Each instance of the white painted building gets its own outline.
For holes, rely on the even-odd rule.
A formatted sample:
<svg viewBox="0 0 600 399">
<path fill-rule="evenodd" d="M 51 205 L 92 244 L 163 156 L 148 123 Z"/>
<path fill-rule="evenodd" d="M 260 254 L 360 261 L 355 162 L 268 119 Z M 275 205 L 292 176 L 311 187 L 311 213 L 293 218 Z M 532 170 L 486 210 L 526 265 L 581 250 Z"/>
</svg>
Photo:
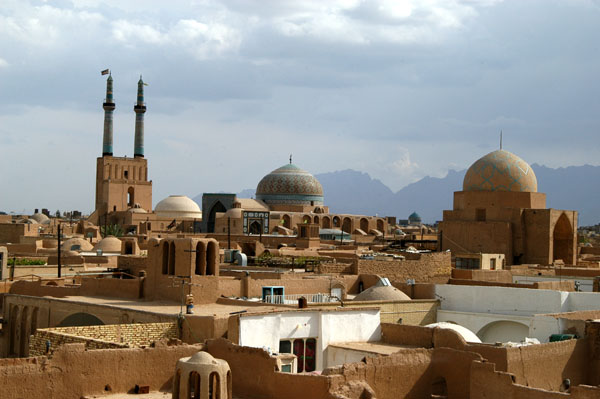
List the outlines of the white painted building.
<svg viewBox="0 0 600 399">
<path fill-rule="evenodd" d="M 297 358 L 297 372 L 320 371 L 328 367 L 342 363 L 330 364 L 333 355 L 328 362 L 328 349 L 330 344 L 379 341 L 381 337 L 380 316 L 379 309 L 338 309 L 332 310 L 278 312 L 277 313 L 240 315 L 238 329 L 237 344 L 244 346 L 263 348 L 275 353 L 294 353 Z"/>
<path fill-rule="evenodd" d="M 484 286 L 436 285 L 436 296 L 441 302 L 437 315 L 437 322 L 452 322 L 465 327 L 476 333 L 483 342 L 502 342 L 513 341 L 520 342 L 526 337 L 536 338 L 542 342 L 548 342 L 550 334 L 563 333 L 566 323 L 558 318 L 546 315 L 552 314 L 585 310 L 600 310 L 600 294 L 584 292 L 568 292 L 548 290 Z"/>
</svg>

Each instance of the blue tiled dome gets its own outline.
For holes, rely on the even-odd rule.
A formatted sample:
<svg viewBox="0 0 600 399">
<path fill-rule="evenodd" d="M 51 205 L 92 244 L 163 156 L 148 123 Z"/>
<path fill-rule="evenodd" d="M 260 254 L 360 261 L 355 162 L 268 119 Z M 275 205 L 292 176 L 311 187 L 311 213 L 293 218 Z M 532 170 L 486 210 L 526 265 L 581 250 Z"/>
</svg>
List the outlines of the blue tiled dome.
<svg viewBox="0 0 600 399">
<path fill-rule="evenodd" d="M 265 176 L 259 183 L 256 190 L 256 199 L 261 200 L 268 204 L 316 205 L 323 205 L 323 190 L 321 185 L 316 178 L 306 171 L 293 164 L 286 164 Z"/>
<path fill-rule="evenodd" d="M 537 192 L 537 179 L 529 164 L 517 156 L 507 151 L 501 150 L 497 150 L 486 155 L 475 162 L 466 172 L 463 183 L 463 191 L 501 191 L 524 192 Z"/>
</svg>

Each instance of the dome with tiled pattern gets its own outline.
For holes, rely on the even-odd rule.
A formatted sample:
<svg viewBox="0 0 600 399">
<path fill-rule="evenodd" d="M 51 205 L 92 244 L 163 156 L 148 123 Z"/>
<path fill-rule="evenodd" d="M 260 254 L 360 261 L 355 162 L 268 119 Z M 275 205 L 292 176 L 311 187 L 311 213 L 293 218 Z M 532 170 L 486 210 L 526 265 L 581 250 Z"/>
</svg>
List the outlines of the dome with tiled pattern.
<svg viewBox="0 0 600 399">
<path fill-rule="evenodd" d="M 486 155 L 475 162 L 466 172 L 463 183 L 463 191 L 499 191 L 522 192 L 537 192 L 537 179 L 534 172 L 528 163 L 519 157 L 505 150 L 497 150 Z"/>
<path fill-rule="evenodd" d="M 319 181 L 311 174 L 295 165 L 290 163 L 283 166 L 273 171 L 264 177 L 259 183 L 256 190 L 256 199 L 261 200 L 268 204 L 314 205 L 323 205 L 323 190 Z"/>
</svg>

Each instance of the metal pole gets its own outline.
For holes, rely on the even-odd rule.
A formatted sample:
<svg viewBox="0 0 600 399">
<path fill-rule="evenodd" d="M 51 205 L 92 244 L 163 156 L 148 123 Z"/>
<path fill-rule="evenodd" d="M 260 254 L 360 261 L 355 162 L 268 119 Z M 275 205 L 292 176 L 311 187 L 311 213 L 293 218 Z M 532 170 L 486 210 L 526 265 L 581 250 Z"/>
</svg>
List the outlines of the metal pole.
<svg viewBox="0 0 600 399">
<path fill-rule="evenodd" d="M 57 260 L 58 274 L 58 278 L 61 278 L 61 226 L 60 221 L 57 226 L 58 238 L 58 245 Z"/>
</svg>

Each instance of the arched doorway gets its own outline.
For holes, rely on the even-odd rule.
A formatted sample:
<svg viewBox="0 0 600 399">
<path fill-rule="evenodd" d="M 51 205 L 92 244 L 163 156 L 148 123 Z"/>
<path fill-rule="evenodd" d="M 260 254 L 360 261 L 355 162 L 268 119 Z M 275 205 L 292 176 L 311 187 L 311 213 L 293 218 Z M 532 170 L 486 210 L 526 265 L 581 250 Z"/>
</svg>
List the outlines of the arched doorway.
<svg viewBox="0 0 600 399">
<path fill-rule="evenodd" d="M 383 233 L 385 233 L 384 230 L 384 221 L 382 219 L 378 219 L 377 222 L 377 230 L 378 230 Z"/>
<path fill-rule="evenodd" d="M 438 377 L 433 380 L 431 384 L 431 393 L 430 397 L 433 398 L 447 398 L 448 396 L 448 392 L 446 380 L 444 377 Z"/>
<path fill-rule="evenodd" d="M 324 216 L 322 221 L 323 223 L 323 228 L 331 228 L 331 220 L 328 216 Z"/>
<path fill-rule="evenodd" d="M 302 223 L 307 224 L 307 223 L 311 223 L 311 217 L 308 215 L 304 215 L 302 221 Z"/>
<path fill-rule="evenodd" d="M 340 218 L 338 216 L 334 216 L 333 219 L 333 226 L 336 227 L 340 227 Z"/>
<path fill-rule="evenodd" d="M 319 216 L 314 216 L 313 222 L 316 224 L 319 224 L 320 222 Z"/>
<path fill-rule="evenodd" d="M 573 264 L 573 248 L 574 244 L 573 239 L 573 230 L 568 218 L 564 212 L 556 222 L 553 233 L 553 261 L 561 260 L 566 264 Z"/>
<path fill-rule="evenodd" d="M 252 234 L 258 235 L 261 234 L 262 227 L 260 222 L 256 220 L 252 221 L 249 227 L 249 233 Z"/>
<path fill-rule="evenodd" d="M 351 233 L 352 231 L 352 223 L 350 218 L 347 217 L 343 219 L 343 221 L 342 230 L 347 233 Z"/>
<path fill-rule="evenodd" d="M 367 219 L 365 218 L 361 218 L 360 221 L 360 229 L 367 233 L 369 232 L 369 224 Z"/>
<path fill-rule="evenodd" d="M 207 224 L 207 232 L 210 233 L 214 233 L 216 214 L 217 213 L 222 213 L 226 212 L 226 209 L 224 205 L 219 201 L 217 201 L 212 207 L 209 213 Z"/>
<path fill-rule="evenodd" d="M 284 215 L 283 218 L 283 227 L 288 228 L 288 229 L 291 228 L 291 219 L 289 215 Z"/>
</svg>

